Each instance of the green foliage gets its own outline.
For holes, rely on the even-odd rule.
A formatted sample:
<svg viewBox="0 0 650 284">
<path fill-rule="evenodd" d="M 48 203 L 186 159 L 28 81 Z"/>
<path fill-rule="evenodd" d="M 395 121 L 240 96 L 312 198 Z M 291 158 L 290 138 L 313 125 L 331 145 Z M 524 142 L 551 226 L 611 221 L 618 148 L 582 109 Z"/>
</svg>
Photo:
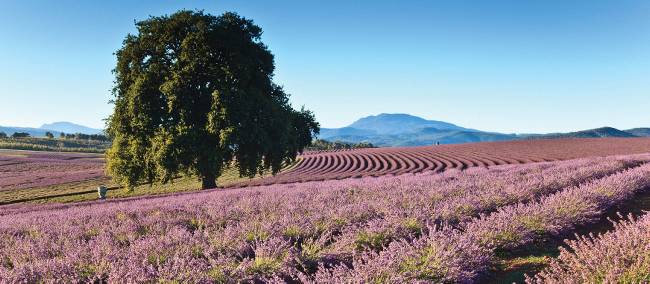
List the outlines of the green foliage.
<svg viewBox="0 0 650 284">
<path fill-rule="evenodd" d="M 89 140 L 105 142 L 109 142 L 110 140 L 107 136 L 100 134 L 82 134 L 84 133 L 67 134 L 61 133 L 61 138 L 69 139 L 84 140 Z M 50 136 L 47 137 L 50 138 Z"/>
<path fill-rule="evenodd" d="M 423 225 L 418 219 L 414 218 L 406 218 L 403 222 L 402 224 L 407 231 L 412 234 L 416 235 L 420 235 L 424 227 Z"/>
<path fill-rule="evenodd" d="M 224 167 L 234 164 L 241 175 L 251 177 L 269 170 L 276 174 L 284 163 L 295 161 L 296 154 L 310 144 L 313 135 L 319 132 L 319 126 L 311 112 L 303 109 L 299 111 L 292 108 L 283 89 L 272 81 L 274 66 L 273 56 L 260 39 L 263 30 L 251 21 L 230 12 L 217 17 L 200 12 L 180 11 L 169 16 L 154 17 L 137 23 L 138 34 L 126 36 L 121 49 L 117 51 L 117 65 L 114 71 L 116 84 L 113 91 L 115 108 L 107 123 L 107 133 L 114 143 L 107 153 L 109 174 L 119 183 L 132 187 L 141 182 L 168 182 L 179 173 L 201 177 L 203 188 L 216 187 L 215 181 Z"/>
<path fill-rule="evenodd" d="M 382 249 L 390 240 L 390 236 L 384 232 L 371 232 L 361 231 L 357 236 L 354 242 L 356 252 L 357 251 L 363 251 L 367 249 L 378 251 Z"/>
<path fill-rule="evenodd" d="M 16 132 L 14 133 L 13 133 L 11 137 L 15 139 L 16 138 L 25 138 L 30 137 L 30 134 L 25 132 Z"/>
<path fill-rule="evenodd" d="M 346 149 L 369 148 L 376 148 L 372 143 L 365 142 L 355 143 L 350 143 L 338 141 L 332 142 L 325 140 L 319 139 L 315 139 L 307 149 L 310 150 L 331 150 Z"/>
<path fill-rule="evenodd" d="M 248 269 L 251 274 L 270 275 L 276 271 L 281 268 L 283 262 L 282 258 L 277 257 L 265 256 L 256 256 L 252 264 Z"/>
<path fill-rule="evenodd" d="M 267 240 L 270 236 L 271 234 L 268 232 L 264 230 L 257 228 L 256 229 L 249 231 L 245 233 L 244 238 L 247 242 L 252 243 L 259 241 Z"/>
<path fill-rule="evenodd" d="M 4 132 L 0 132 L 0 138 L 7 138 L 7 134 Z"/>
<path fill-rule="evenodd" d="M 296 225 L 292 225 L 284 229 L 283 233 L 283 237 L 284 236 L 288 238 L 297 239 L 301 237 L 302 233 L 302 231 L 300 227 Z"/>
<path fill-rule="evenodd" d="M 54 137 L 53 133 L 52 133 L 48 131 L 48 132 L 45 133 L 45 136 L 49 139 L 53 139 Z"/>
<path fill-rule="evenodd" d="M 401 272 L 412 276 L 419 280 L 424 280 L 434 282 L 440 282 L 441 278 L 447 273 L 447 269 L 438 256 L 440 253 L 439 248 L 432 246 L 426 246 L 414 256 L 405 259 L 400 265 L 400 270 Z"/>
<path fill-rule="evenodd" d="M 193 218 L 188 221 L 188 229 L 192 232 L 199 230 L 199 231 L 205 229 L 206 225 L 205 222 L 200 219 L 196 218 Z"/>
<path fill-rule="evenodd" d="M 91 264 L 79 264 L 76 268 L 77 272 L 81 278 L 85 279 L 89 279 L 95 275 L 97 271 L 95 266 Z"/>
<path fill-rule="evenodd" d="M 12 269 L 14 268 L 14 264 L 12 260 L 9 257 L 5 256 L 4 256 L 2 260 L 1 262 L 0 260 L 0 265 L 7 269 Z"/>
<path fill-rule="evenodd" d="M 147 256 L 147 263 L 155 267 L 159 267 L 166 263 L 169 259 L 171 254 L 170 252 L 166 250 L 161 250 L 163 251 L 156 251 L 150 252 Z"/>
</svg>

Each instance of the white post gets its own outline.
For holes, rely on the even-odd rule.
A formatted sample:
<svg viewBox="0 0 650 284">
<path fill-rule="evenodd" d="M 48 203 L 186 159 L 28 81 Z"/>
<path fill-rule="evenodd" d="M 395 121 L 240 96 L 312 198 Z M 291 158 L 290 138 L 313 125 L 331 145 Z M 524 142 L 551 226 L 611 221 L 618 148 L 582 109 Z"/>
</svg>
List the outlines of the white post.
<svg viewBox="0 0 650 284">
<path fill-rule="evenodd" d="M 98 192 L 99 198 L 103 200 L 104 199 L 106 198 L 106 194 L 108 189 L 106 186 L 102 185 L 98 187 Z"/>
</svg>

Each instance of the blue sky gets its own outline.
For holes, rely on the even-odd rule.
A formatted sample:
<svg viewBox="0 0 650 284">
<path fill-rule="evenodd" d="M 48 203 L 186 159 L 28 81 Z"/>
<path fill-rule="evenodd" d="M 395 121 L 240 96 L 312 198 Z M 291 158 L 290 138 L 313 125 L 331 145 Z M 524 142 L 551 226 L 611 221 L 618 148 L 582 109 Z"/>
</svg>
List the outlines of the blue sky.
<svg viewBox="0 0 650 284">
<path fill-rule="evenodd" d="M 0 125 L 38 126 L 43 123 L 64 120 L 100 128 L 113 107 L 109 103 L 114 55 L 126 34 L 134 32 L 134 20 L 146 19 L 150 15 L 170 14 L 179 9 L 202 9 L 211 14 L 233 11 L 252 19 L 264 29 L 263 40 L 276 56 L 276 80 L 292 94 L 292 104 L 313 110 L 323 127 L 342 127 L 362 116 L 381 113 L 408 113 L 431 119 L 442 120 L 477 129 L 506 132 L 554 132 L 609 126 L 624 128 L 650 126 L 650 1 L 520 1 L 263 1 L 33 1 L 3 0 L 0 4 Z"/>
</svg>

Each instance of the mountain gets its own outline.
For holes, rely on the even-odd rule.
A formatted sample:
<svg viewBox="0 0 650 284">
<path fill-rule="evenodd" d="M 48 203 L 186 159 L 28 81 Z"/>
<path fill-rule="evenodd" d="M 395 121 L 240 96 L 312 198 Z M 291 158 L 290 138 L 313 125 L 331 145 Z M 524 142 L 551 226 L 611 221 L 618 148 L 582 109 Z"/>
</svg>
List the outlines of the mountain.
<svg viewBox="0 0 650 284">
<path fill-rule="evenodd" d="M 101 130 L 92 128 L 68 122 L 57 122 L 49 124 L 43 124 L 40 128 L 22 127 L 4 126 L 0 126 L 0 132 L 3 132 L 9 136 L 16 132 L 24 132 L 28 133 L 33 137 L 45 137 L 46 132 L 50 132 L 57 136 L 62 132 L 70 134 L 80 133 L 87 134 L 100 134 L 104 132 Z"/>
<path fill-rule="evenodd" d="M 40 129 L 52 130 L 54 131 L 68 133 L 72 134 L 76 133 L 91 134 L 102 134 L 103 130 L 91 128 L 86 126 L 81 125 L 69 122 L 55 122 L 48 124 L 43 124 Z"/>
<path fill-rule="evenodd" d="M 345 136 L 371 136 L 379 134 L 374 130 L 363 129 L 359 129 L 351 127 L 344 127 L 342 128 L 323 128 L 321 129 L 319 137 Z"/>
<path fill-rule="evenodd" d="M 319 138 L 329 140 L 336 139 L 343 141 L 356 143 L 361 142 L 369 142 L 366 140 L 372 140 L 379 143 L 393 146 L 404 144 L 400 141 L 405 140 L 404 136 L 418 136 L 418 132 L 424 129 L 428 129 L 421 135 L 430 136 L 435 132 L 466 131 L 477 131 L 470 129 L 464 128 L 447 122 L 431 120 L 427 120 L 416 116 L 405 114 L 389 114 L 383 113 L 378 115 L 365 117 L 358 120 L 346 127 L 340 128 L 322 128 Z"/>
<path fill-rule="evenodd" d="M 541 139 L 569 138 L 592 138 L 615 137 L 638 137 L 640 136 L 625 131 L 619 130 L 615 128 L 609 127 L 603 127 L 599 128 L 580 131 L 565 133 L 538 134 L 529 135 L 530 138 Z"/>
<path fill-rule="evenodd" d="M 3 132 L 9 136 L 16 132 L 23 132 L 28 133 L 33 137 L 44 137 L 46 132 L 51 132 L 55 135 L 59 135 L 59 132 L 47 130 L 45 129 L 36 128 L 22 127 L 0 126 L 0 132 Z"/>
<path fill-rule="evenodd" d="M 440 130 L 456 130 L 471 131 L 471 130 L 446 122 L 431 120 L 427 120 L 416 116 L 405 114 L 389 114 L 383 113 L 378 115 L 365 117 L 360 119 L 349 125 L 350 128 L 375 131 L 378 134 L 396 134 L 412 132 L 424 128 L 434 128 Z"/>
<path fill-rule="evenodd" d="M 432 120 L 427 120 L 419 117 L 406 114 L 378 114 L 380 115 L 364 117 L 346 127 L 340 128 L 322 128 L 318 138 L 330 141 L 338 141 L 352 143 L 368 142 L 378 146 L 415 146 L 432 145 L 437 143 L 444 144 L 454 144 L 476 142 L 485 142 L 528 139 L 584 138 L 615 137 L 650 137 L 650 128 L 637 128 L 624 131 L 609 127 L 605 127 L 580 131 L 565 133 L 535 134 L 508 134 L 482 131 L 463 127 L 447 122 Z"/>
<path fill-rule="evenodd" d="M 635 129 L 630 129 L 624 131 L 639 137 L 650 137 L 650 128 L 633 128 Z"/>
<path fill-rule="evenodd" d="M 322 128 L 318 138 L 333 141 L 340 141 L 352 143 L 369 142 L 378 146 L 412 146 L 431 145 L 436 143 L 447 144 L 474 142 L 499 141 L 516 139 L 516 135 L 487 132 L 467 128 L 443 121 L 427 120 L 416 116 L 405 114 L 389 114 L 383 113 L 378 115 L 365 117 L 358 120 L 346 127 L 340 128 Z"/>
</svg>

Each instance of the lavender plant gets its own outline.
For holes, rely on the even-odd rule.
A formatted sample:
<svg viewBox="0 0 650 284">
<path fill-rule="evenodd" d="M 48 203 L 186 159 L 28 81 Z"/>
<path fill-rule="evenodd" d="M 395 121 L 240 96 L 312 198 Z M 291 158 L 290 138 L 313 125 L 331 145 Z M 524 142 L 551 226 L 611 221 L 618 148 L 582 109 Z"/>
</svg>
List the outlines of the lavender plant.
<svg viewBox="0 0 650 284">
<path fill-rule="evenodd" d="M 650 282 L 650 215 L 646 214 L 638 220 L 628 215 L 628 219 L 614 224 L 614 230 L 597 236 L 593 235 L 581 236 L 575 240 L 567 241 L 568 248 L 561 247 L 559 257 L 553 260 L 547 268 L 533 277 L 528 276 L 526 282 L 531 283 L 644 283 Z"/>
</svg>

